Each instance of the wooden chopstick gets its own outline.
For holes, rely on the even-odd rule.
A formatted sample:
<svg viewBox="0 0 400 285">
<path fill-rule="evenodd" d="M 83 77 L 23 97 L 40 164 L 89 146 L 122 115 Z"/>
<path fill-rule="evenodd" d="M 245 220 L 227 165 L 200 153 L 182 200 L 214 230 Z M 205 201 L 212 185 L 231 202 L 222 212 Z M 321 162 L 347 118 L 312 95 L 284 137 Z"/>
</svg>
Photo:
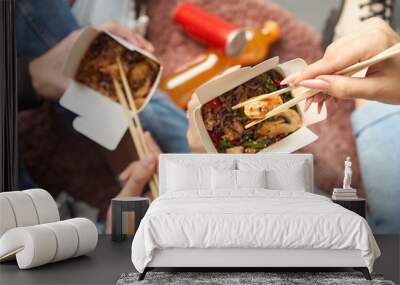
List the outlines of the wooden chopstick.
<svg viewBox="0 0 400 285">
<path fill-rule="evenodd" d="M 140 140 L 141 140 L 145 153 L 148 154 L 149 150 L 145 141 L 144 137 L 144 133 L 143 129 L 138 113 L 129 84 L 125 73 L 121 62 L 119 57 L 117 57 L 117 62 L 121 78 L 123 83 L 124 89 L 128 99 L 129 106 L 133 114 L 135 122 L 135 124 L 138 130 Z M 154 174 L 153 179 L 158 189 L 158 176 Z"/>
<path fill-rule="evenodd" d="M 129 108 L 133 114 L 134 119 L 137 132 L 141 146 L 143 150 L 144 154 L 148 154 L 149 151 L 144 138 L 144 133 L 133 97 L 132 93 L 123 68 L 119 57 L 117 57 L 117 63 L 120 75 L 123 85 L 125 93 L 128 99 Z M 150 187 L 153 197 L 156 198 L 158 191 L 158 178 L 156 174 L 154 174 L 150 183 Z"/>
<path fill-rule="evenodd" d="M 139 158 L 144 158 L 145 154 L 145 152 L 142 144 L 139 138 L 138 129 L 134 126 L 132 121 L 131 118 L 131 113 L 128 107 L 128 106 L 127 102 L 120 85 L 118 81 L 114 76 L 113 78 L 113 83 L 120 103 L 123 108 L 124 112 L 128 125 L 129 130 L 136 149 L 138 153 Z M 158 195 L 157 187 L 155 183 L 151 180 L 149 185 L 150 187 L 151 193 L 153 198 L 156 198 Z"/>
<path fill-rule="evenodd" d="M 245 129 L 247 129 L 264 121 L 288 109 L 296 105 L 303 100 L 304 100 L 318 93 L 319 93 L 319 91 L 306 88 L 304 88 L 308 90 L 306 90 L 299 95 L 290 100 L 283 104 L 273 109 L 267 113 L 265 117 L 261 119 L 255 120 L 246 125 L 245 124 Z"/>
<path fill-rule="evenodd" d="M 123 92 L 119 83 L 117 79 L 113 76 L 113 82 L 116 93 L 119 101 L 123 109 L 128 126 L 129 131 L 139 157 L 142 158 L 144 157 L 144 150 L 141 143 L 140 142 L 138 136 L 137 131 L 131 119 L 131 115 L 128 106 L 127 102 L 123 94 Z"/>
<path fill-rule="evenodd" d="M 377 58 L 381 61 L 393 56 L 395 56 L 391 53 L 397 53 L 400 47 L 400 43 L 385 50 L 371 59 L 355 64 L 334 74 L 341 75 L 348 75 L 353 74 L 367 67 L 377 63 L 375 61 L 378 56 L 383 58 Z M 232 107 L 232 111 L 238 109 L 252 102 L 259 101 L 270 97 L 276 95 L 280 95 L 287 92 L 292 91 L 295 89 L 300 88 L 299 86 L 290 86 L 270 93 L 264 94 L 251 98 Z"/>
<path fill-rule="evenodd" d="M 373 57 L 369 59 L 359 63 L 357 63 L 340 71 L 334 74 L 341 75 L 352 75 L 368 67 L 378 63 L 392 57 L 400 54 L 400 44 L 396 44 Z M 296 105 L 300 102 L 320 92 L 319 91 L 298 86 L 291 90 L 302 88 L 305 90 L 302 93 L 289 101 L 273 109 L 267 113 L 265 117 L 261 119 L 255 120 L 246 125 L 245 130 L 268 119 Z M 260 96 L 265 96 L 264 94 Z M 253 101 L 258 101 L 257 99 Z M 253 98 L 260 97 L 258 96 Z M 269 93 L 271 94 L 275 92 Z"/>
<path fill-rule="evenodd" d="M 288 87 L 269 93 L 260 95 L 249 99 L 236 105 L 232 107 L 232 110 L 235 110 L 245 106 L 246 105 L 253 102 L 258 101 L 269 98 L 270 97 L 286 93 L 287 92 L 291 91 L 297 87 L 298 86 L 288 86 Z"/>
<path fill-rule="evenodd" d="M 400 43 L 399 43 L 387 49 L 375 56 L 369 59 L 362 62 L 357 63 L 340 71 L 334 74 L 340 75 L 344 75 L 353 74 L 375 64 L 376 64 L 382 61 L 397 55 L 400 54 Z"/>
<path fill-rule="evenodd" d="M 123 69 L 120 58 L 118 56 L 117 59 L 117 63 L 119 71 L 120 77 L 121 77 L 125 93 L 127 97 L 130 110 L 132 111 L 135 124 L 139 131 L 138 131 L 141 142 L 146 153 L 148 152 L 147 146 L 145 143 L 144 136 L 144 132 L 139 118 L 138 113 L 136 106 L 134 102 L 133 96 L 127 80 L 126 75 Z"/>
</svg>

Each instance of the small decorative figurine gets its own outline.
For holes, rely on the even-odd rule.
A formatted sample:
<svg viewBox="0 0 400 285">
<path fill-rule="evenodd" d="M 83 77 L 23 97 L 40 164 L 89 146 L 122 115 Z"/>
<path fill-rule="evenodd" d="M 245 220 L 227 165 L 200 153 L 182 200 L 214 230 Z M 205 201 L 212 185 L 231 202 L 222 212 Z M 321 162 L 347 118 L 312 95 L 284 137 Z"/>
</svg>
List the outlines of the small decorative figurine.
<svg viewBox="0 0 400 285">
<path fill-rule="evenodd" d="M 352 171 L 352 163 L 350 157 L 347 157 L 345 162 L 344 163 L 345 168 L 344 171 L 343 188 L 344 189 L 352 189 L 351 185 Z"/>
<path fill-rule="evenodd" d="M 341 188 L 334 188 L 332 195 L 332 199 L 335 200 L 353 200 L 358 199 L 357 193 L 356 189 L 352 188 L 351 184 L 352 174 L 352 164 L 351 159 L 350 157 L 346 157 L 346 159 L 344 163 L 344 170 L 343 187 Z"/>
</svg>

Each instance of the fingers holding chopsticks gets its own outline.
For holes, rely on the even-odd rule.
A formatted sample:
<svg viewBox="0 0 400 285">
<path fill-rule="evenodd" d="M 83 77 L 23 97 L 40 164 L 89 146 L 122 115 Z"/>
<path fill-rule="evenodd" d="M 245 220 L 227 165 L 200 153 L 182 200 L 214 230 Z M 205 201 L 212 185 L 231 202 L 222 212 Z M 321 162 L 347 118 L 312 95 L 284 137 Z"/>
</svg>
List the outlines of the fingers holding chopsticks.
<svg viewBox="0 0 400 285">
<path fill-rule="evenodd" d="M 144 135 L 145 142 L 148 148 L 150 154 L 152 154 L 156 156 L 156 157 L 160 157 L 159 156 L 162 152 L 159 146 L 154 139 L 150 132 L 146 131 L 145 130 Z"/>
<path fill-rule="evenodd" d="M 158 160 L 156 155 L 152 154 L 148 154 L 143 158 L 139 160 L 131 162 L 119 175 L 118 178 L 121 182 L 126 182 L 132 175 L 136 176 L 140 177 L 139 178 L 143 176 L 142 173 L 151 173 L 150 177 L 145 181 L 147 182 L 155 172 L 157 163 Z M 141 171 L 138 174 L 137 171 Z"/>
<path fill-rule="evenodd" d="M 100 29 L 109 32 L 118 36 L 126 40 L 132 44 L 133 45 L 145 50 L 149 52 L 154 52 L 154 48 L 152 44 L 146 40 L 141 36 L 128 28 L 115 21 L 106 21 L 106 22 L 99 24 L 98 27 Z"/>
<path fill-rule="evenodd" d="M 362 26 L 360 26 L 358 30 L 335 41 L 326 49 L 322 58 L 314 63 L 310 65 L 294 78 L 291 78 L 290 82 L 282 81 L 286 84 L 290 83 L 297 84 L 305 80 L 314 79 L 321 75 L 333 74 L 359 62 L 369 59 L 399 42 L 399 37 L 390 27 L 387 23 L 380 19 L 376 18 L 372 18 L 364 22 Z"/>
<path fill-rule="evenodd" d="M 120 78 L 122 82 L 123 90 L 122 89 L 116 75 L 113 76 L 113 82 L 118 99 L 123 108 L 126 120 L 128 124 L 128 128 L 133 142 L 138 153 L 140 160 L 150 153 L 144 137 L 144 132 L 138 114 L 137 108 L 135 104 L 133 94 L 128 83 L 125 72 L 122 65 L 120 58 L 116 57 L 116 62 L 118 67 Z M 158 178 L 156 174 L 154 174 L 149 182 L 151 193 L 151 198 L 154 199 L 158 196 Z M 134 126 L 131 118 L 131 114 L 133 115 Z M 154 144 L 153 147 L 154 150 Z"/>
<path fill-rule="evenodd" d="M 149 153 L 143 158 L 139 160 L 143 165 L 143 166 L 147 165 L 148 167 L 152 169 L 154 165 L 157 165 L 159 156 L 161 154 L 161 150 L 160 148 L 150 133 L 146 131 L 144 134 L 144 138 L 146 143 L 148 147 Z M 135 160 L 134 162 L 130 163 L 119 175 L 118 179 L 122 182 L 124 182 L 129 179 L 129 177 L 133 174 L 134 174 L 135 165 L 137 164 Z M 157 167 L 154 171 L 156 172 Z"/>
<path fill-rule="evenodd" d="M 319 90 L 321 93 L 318 94 L 319 98 L 313 101 L 319 103 L 321 98 L 320 94 L 328 95 L 340 99 L 352 99 L 359 98 L 372 100 L 373 95 L 377 92 L 377 88 L 381 89 L 382 80 L 381 76 L 372 75 L 366 78 L 355 78 L 346 76 L 334 75 L 325 75 L 319 77 L 316 79 L 302 81 L 299 85 L 307 88 Z"/>
<path fill-rule="evenodd" d="M 366 78 L 354 78 L 350 77 L 354 72 L 346 73 L 349 68 L 359 65 L 360 60 L 366 62 L 381 56 L 383 53 L 398 52 L 400 47 L 400 37 L 384 21 L 377 19 L 370 19 L 363 24 L 360 29 L 352 34 L 343 37 L 330 45 L 321 59 L 305 68 L 302 72 L 289 76 L 282 81 L 282 84 L 296 85 L 320 91 L 324 95 L 318 94 L 306 100 L 305 109 L 308 109 L 313 102 L 318 103 L 320 109 L 326 98 L 334 97 L 340 99 L 353 99 L 358 98 L 379 101 L 385 103 L 400 104 L 400 97 L 397 92 L 400 88 L 400 83 L 398 79 L 398 73 L 400 69 L 400 55 L 395 55 L 377 64 L 370 66 Z M 336 73 L 344 74 L 346 76 L 332 75 Z"/>
<path fill-rule="evenodd" d="M 313 89 L 320 90 L 321 92 L 307 99 L 304 109 L 307 111 L 312 103 L 318 103 L 318 112 L 320 112 L 325 101 L 331 98 L 340 99 L 360 99 L 375 100 L 374 95 L 378 93 L 377 89 L 384 90 L 384 85 L 386 80 L 379 76 L 372 75 L 372 76 L 365 78 L 354 78 L 345 76 L 333 75 L 327 75 L 311 80 L 307 80 L 300 83 L 301 86 Z"/>
<path fill-rule="evenodd" d="M 318 94 L 306 99 L 304 107 L 304 112 L 307 112 L 313 102 L 318 104 L 318 113 L 320 113 L 325 102 L 326 101 L 330 99 L 332 97 L 322 93 L 318 93 Z"/>
<path fill-rule="evenodd" d="M 158 161 L 159 157 L 162 152 L 159 146 L 154 139 L 150 132 L 146 131 L 144 134 L 144 137 L 145 143 L 147 146 L 148 154 L 155 157 L 158 165 Z M 156 173 L 158 173 L 157 169 L 159 168 L 156 168 Z"/>
</svg>

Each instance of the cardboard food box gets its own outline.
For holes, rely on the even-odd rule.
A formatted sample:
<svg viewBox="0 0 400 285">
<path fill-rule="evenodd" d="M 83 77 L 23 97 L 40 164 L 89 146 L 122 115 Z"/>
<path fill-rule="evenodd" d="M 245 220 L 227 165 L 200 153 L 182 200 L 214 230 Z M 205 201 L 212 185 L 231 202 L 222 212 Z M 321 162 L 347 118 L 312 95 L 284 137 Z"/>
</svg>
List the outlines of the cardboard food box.
<svg viewBox="0 0 400 285">
<path fill-rule="evenodd" d="M 77 131 L 106 148 L 113 151 L 118 145 L 128 127 L 122 106 L 110 96 L 91 88 L 86 84 L 80 82 L 76 79 L 81 63 L 94 40 L 102 33 L 116 41 L 129 51 L 135 51 L 155 63 L 158 67 L 158 71 L 149 88 L 148 93 L 137 112 L 142 111 L 148 103 L 153 95 L 160 81 L 162 70 L 162 66 L 158 60 L 151 54 L 134 46 L 120 37 L 98 30 L 92 27 L 89 27 L 82 31 L 80 35 L 74 44 L 67 58 L 64 68 L 64 74 L 68 77 L 72 79 L 68 88 L 61 98 L 60 103 L 63 107 L 78 115 L 73 122 L 73 128 Z M 120 59 L 123 63 L 124 59 Z M 133 94 L 135 97 L 135 90 Z"/>
<path fill-rule="evenodd" d="M 203 106 L 214 99 L 256 77 L 270 70 L 275 70 L 284 77 L 302 70 L 306 65 L 305 61 L 301 59 L 296 59 L 280 64 L 279 63 L 279 58 L 277 57 L 265 61 L 253 67 L 245 67 L 237 69 L 204 84 L 195 91 L 195 95 L 197 98 L 197 106 L 193 108 L 191 116 L 193 119 L 203 145 L 208 153 L 217 153 L 218 151 L 213 142 L 203 120 L 202 111 Z M 317 140 L 318 136 L 306 127 L 325 119 L 327 115 L 325 105 L 319 115 L 316 104 L 313 104 L 307 112 L 303 112 L 305 101 L 301 101 L 297 106 L 297 110 L 302 119 L 302 124 L 300 128 L 285 137 L 261 150 L 259 152 L 279 152 L 288 153 L 293 152 Z M 299 92 L 293 91 L 291 96 L 295 97 L 299 95 Z"/>
</svg>

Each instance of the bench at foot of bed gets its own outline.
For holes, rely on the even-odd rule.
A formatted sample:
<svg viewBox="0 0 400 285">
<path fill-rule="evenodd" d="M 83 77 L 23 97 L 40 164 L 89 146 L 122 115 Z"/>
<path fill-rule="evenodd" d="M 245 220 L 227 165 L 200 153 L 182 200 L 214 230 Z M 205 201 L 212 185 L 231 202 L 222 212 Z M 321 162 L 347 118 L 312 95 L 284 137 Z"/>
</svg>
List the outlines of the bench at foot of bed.
<svg viewBox="0 0 400 285">
<path fill-rule="evenodd" d="M 354 270 L 362 272 L 362 273 L 365 278 L 365 279 L 370 281 L 372 280 L 371 276 L 367 267 L 353 267 Z M 156 269 L 151 267 L 146 267 L 143 272 L 139 274 L 138 281 L 142 281 L 145 277 L 147 272 L 152 271 L 150 270 Z M 244 268 L 238 268 L 238 269 L 234 271 L 241 272 L 245 272 L 247 271 L 242 269 Z M 212 268 L 206 269 L 211 272 L 213 271 Z M 207 268 L 202 268 L 203 270 Z M 187 269 L 186 267 L 185 270 Z M 231 267 L 230 269 L 232 269 Z M 288 267 L 287 269 L 289 269 Z M 250 270 L 249 272 L 251 272 Z"/>
</svg>

